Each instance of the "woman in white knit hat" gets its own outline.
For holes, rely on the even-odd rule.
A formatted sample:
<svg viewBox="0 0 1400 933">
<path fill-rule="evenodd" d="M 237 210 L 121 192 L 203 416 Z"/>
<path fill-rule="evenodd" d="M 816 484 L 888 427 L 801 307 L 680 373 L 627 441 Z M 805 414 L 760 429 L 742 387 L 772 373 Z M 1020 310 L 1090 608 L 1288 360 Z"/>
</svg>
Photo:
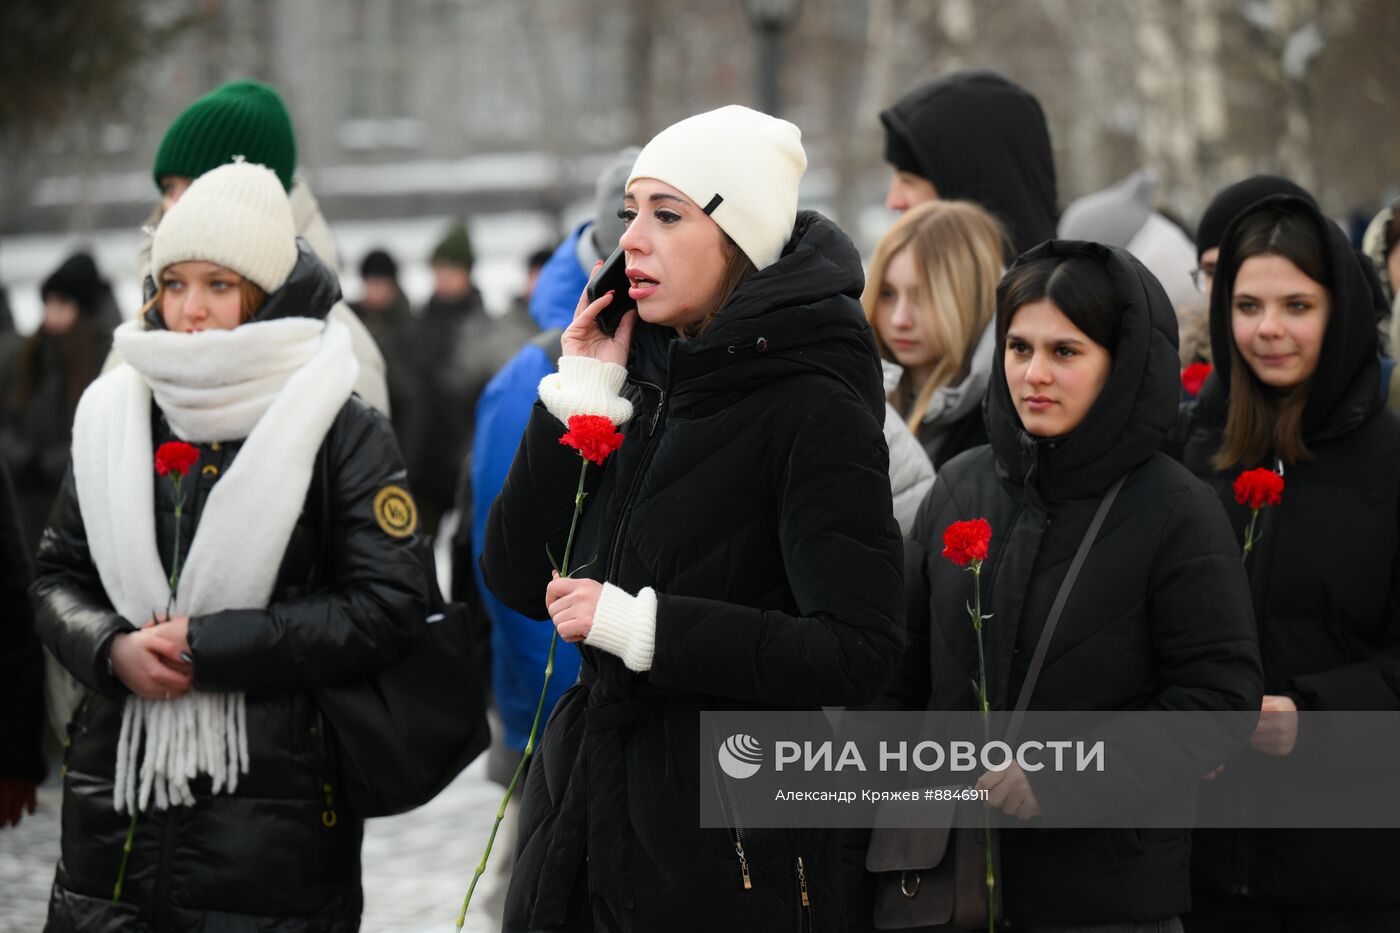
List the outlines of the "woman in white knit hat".
<svg viewBox="0 0 1400 933">
<path fill-rule="evenodd" d="M 125 362 L 90 385 L 77 408 L 69 473 L 37 555 L 36 604 L 40 635 L 61 664 L 89 690 L 71 723 L 65 757 L 62 854 L 50 902 L 48 930 L 209 929 L 358 930 L 360 822 L 336 802 L 337 745 L 320 719 L 311 689 L 368 678 L 403 656 L 426 593 L 400 455 L 386 419 L 351 393 L 359 370 L 347 332 L 325 316 L 340 295 L 335 276 L 295 235 L 290 206 L 274 173 L 240 161 L 213 169 L 195 181 L 156 231 L 152 252 L 158 290 L 142 319 L 120 326 L 113 341 Z M 199 455 L 179 486 L 155 470 L 154 452 L 165 442 L 187 442 Z M 385 509 L 386 496 L 405 508 Z"/>
<path fill-rule="evenodd" d="M 529 617 L 551 619 L 561 638 L 582 645 L 581 679 L 555 707 L 525 786 L 515 870 L 505 909 L 504 930 L 841 930 L 839 842 L 831 831 L 752 829 L 740 812 L 733 828 L 700 828 L 699 797 L 722 798 L 726 779 L 698 757 L 701 709 L 803 709 L 868 702 L 894 673 L 903 642 L 900 536 L 892 512 L 879 354 L 858 300 L 863 280 L 858 254 L 844 233 L 817 213 L 797 210 L 797 188 L 806 160 L 795 125 L 732 105 L 684 120 L 659 133 L 638 156 L 621 206 L 630 297 L 638 304 L 610 338 L 595 322 L 612 297 L 580 301 L 556 374 L 547 376 L 507 481 L 489 516 L 483 566 L 486 582 L 505 603 Z M 570 415 L 605 415 L 621 427 L 626 440 L 591 478 L 574 553 L 588 564 L 575 579 L 553 579 L 546 550 L 563 553 L 579 472 L 579 457 L 558 442 Z"/>
</svg>

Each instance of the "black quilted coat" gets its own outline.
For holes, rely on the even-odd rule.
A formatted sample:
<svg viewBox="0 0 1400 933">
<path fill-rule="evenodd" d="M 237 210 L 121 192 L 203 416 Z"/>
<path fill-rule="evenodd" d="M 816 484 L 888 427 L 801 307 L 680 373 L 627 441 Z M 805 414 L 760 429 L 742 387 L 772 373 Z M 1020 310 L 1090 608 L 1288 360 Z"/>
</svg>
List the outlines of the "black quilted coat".
<svg viewBox="0 0 1400 933">
<path fill-rule="evenodd" d="M 965 608 L 973 579 L 940 554 L 942 533 L 954 521 L 985 517 L 993 527 L 990 552 L 982 573 L 984 610 L 994 615 L 986 627 L 988 679 L 992 710 L 1013 708 L 1054 597 L 1104 493 L 1121 476 L 1127 476 L 1066 603 L 1028 707 L 1033 710 L 1256 710 L 1260 699 L 1261 678 L 1245 576 L 1226 517 L 1207 486 L 1158 450 L 1176 415 L 1179 383 L 1174 312 L 1156 279 L 1126 253 L 1093 244 L 1053 241 L 1028 252 L 1018 263 L 1053 255 L 1082 255 L 1104 263 L 1122 309 L 1110 378 L 1079 427 L 1061 438 L 1038 438 L 1024 432 L 1006 383 L 1002 351 L 997 353 L 986 407 L 990 443 L 949 461 L 923 505 L 907 550 L 909 652 L 892 696 L 911 709 L 973 710 L 977 642 Z M 1046 830 L 1029 827 L 1002 831 L 1004 911 L 1014 927 L 1145 922 L 1174 917 L 1189 907 L 1188 830 L 1159 828 Z M 1114 793 L 1190 808 L 1198 779 L 1246 741 L 1248 733 L 1222 729 L 1152 774 L 1140 770 L 1099 791 L 1108 806 Z M 1042 772 L 1029 779 L 1043 810 L 1053 809 L 1056 794 L 1075 793 L 1075 784 Z M 1112 744 L 1134 742 L 1134 727 L 1107 720 L 1100 736 Z"/>
<path fill-rule="evenodd" d="M 864 277 L 849 238 L 822 216 L 803 211 L 781 259 L 743 281 L 710 329 L 697 340 L 680 340 L 669 330 L 639 324 L 634 334 L 626 391 L 636 406 L 621 449 L 593 475 L 575 554 L 591 563 L 585 573 L 634 593 L 649 585 L 658 593 L 655 657 L 649 673 L 633 675 L 619 659 L 584 645 L 582 678 L 557 705 L 528 777 L 504 930 L 843 930 L 838 843 L 830 831 L 699 829 L 699 711 L 709 709 L 800 708 L 869 702 L 895 671 L 903 643 L 899 531 L 892 514 L 882 422 L 884 405 L 877 349 L 857 300 Z M 506 604 L 532 618 L 547 619 L 543 596 L 551 573 L 545 547 L 562 554 L 579 473 L 579 457 L 557 442 L 565 427 L 538 404 L 488 524 L 483 566 L 486 583 Z M 736 843 L 741 843 L 752 883 L 747 889 Z"/>
<path fill-rule="evenodd" d="M 1247 561 L 1267 694 L 1291 696 L 1300 710 L 1400 710 L 1400 422 L 1383 404 L 1369 287 L 1345 235 L 1310 203 L 1294 198 L 1274 198 L 1245 212 L 1282 204 L 1311 215 L 1329 246 L 1331 310 L 1319 363 L 1303 418 L 1304 439 L 1313 459 L 1285 465 L 1283 502 L 1260 513 L 1258 542 Z M 1368 929 L 1400 929 L 1400 830 L 1356 831 L 1290 829 L 1198 832 L 1193 857 L 1193 879 L 1203 915 L 1225 902 L 1262 909 L 1375 908 Z M 1213 486 L 1241 542 L 1251 513 L 1233 499 L 1233 479 L 1246 468 L 1277 466 L 1273 459 L 1216 472 L 1210 461 L 1221 445 L 1232 375 L 1228 348 L 1231 280 L 1223 253 L 1211 308 L 1212 346 L 1217 368 L 1193 405 L 1184 411 L 1175 435 L 1184 464 Z M 1269 768 L 1272 758 L 1246 750 L 1255 767 Z M 1224 792 L 1233 775 L 1227 767 L 1218 786 L 1202 792 Z M 1310 740 L 1304 727 L 1297 738 L 1300 745 Z"/>
<path fill-rule="evenodd" d="M 246 692 L 250 766 L 233 793 L 210 794 L 207 777 L 195 781 L 196 805 L 142 814 L 138 820 L 121 902 L 111 905 L 129 817 L 112 809 L 113 777 L 123 700 L 129 693 L 106 667 L 111 638 L 144 621 L 123 619 L 111 608 L 89 554 L 71 468 L 37 555 L 37 578 L 33 588 L 41 638 L 65 667 L 91 690 L 70 723 L 64 768 L 62 851 L 50 900 L 48 931 L 319 931 L 349 933 L 359 928 L 361 822 L 339 804 L 336 747 L 310 692 L 321 685 L 359 680 L 386 668 L 408 650 L 413 620 L 423 618 L 425 585 L 412 538 L 390 538 L 373 516 L 374 497 L 386 485 L 406 486 L 404 467 L 386 417 L 352 395 L 327 432 L 306 507 L 292 532 L 267 609 L 227 611 L 190 619 L 189 635 L 197 690 Z M 304 251 L 290 281 L 265 304 L 256 320 L 293 315 L 323 317 L 339 292 L 332 274 Z M 179 539 L 188 548 L 210 492 L 238 454 L 241 442 L 203 444 L 186 496 Z M 156 493 L 158 551 L 168 571 L 176 532 L 172 483 L 154 478 Z M 320 572 L 321 532 L 319 489 L 329 482 L 329 567 Z M 174 438 L 159 410 L 152 406 L 153 446 Z M 231 541 L 227 559 L 238 560 L 238 542 Z M 248 534 L 257 534 L 257 516 L 249 515 Z"/>
</svg>

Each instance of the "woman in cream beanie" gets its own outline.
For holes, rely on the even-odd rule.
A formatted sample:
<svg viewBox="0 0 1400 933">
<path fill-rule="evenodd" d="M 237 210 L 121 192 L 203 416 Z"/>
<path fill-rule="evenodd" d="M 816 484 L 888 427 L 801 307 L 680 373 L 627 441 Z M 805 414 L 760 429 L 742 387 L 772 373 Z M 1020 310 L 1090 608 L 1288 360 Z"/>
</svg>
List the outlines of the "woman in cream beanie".
<svg viewBox="0 0 1400 933">
<path fill-rule="evenodd" d="M 700 757 L 700 710 L 816 707 L 868 703 L 895 671 L 902 645 L 901 544 L 890 501 L 880 359 L 858 300 L 863 280 L 859 256 L 847 236 L 828 219 L 796 206 L 806 160 L 797 126 L 746 108 L 733 105 L 686 119 L 662 131 L 640 152 L 621 206 L 631 310 L 611 338 L 596 323 L 597 314 L 620 296 L 581 297 L 556 373 L 546 377 L 507 481 L 488 518 L 483 569 L 487 585 L 512 609 L 553 623 L 559 636 L 582 647 L 581 677 L 554 709 L 524 790 L 517 855 L 503 930 L 842 930 L 838 839 L 830 831 L 750 829 L 741 811 L 730 828 L 701 829 L 700 799 L 722 800 L 731 788 L 711 753 Z M 552 580 L 546 549 L 562 554 L 579 471 L 578 457 L 558 443 L 570 415 L 604 415 L 620 426 L 626 440 L 591 478 L 574 554 L 598 556 L 574 578 Z"/>
<path fill-rule="evenodd" d="M 386 420 L 351 392 L 359 369 L 347 331 L 325 315 L 340 296 L 335 276 L 294 234 L 291 210 L 278 176 L 263 166 L 239 162 L 217 167 L 196 179 L 156 231 L 152 252 L 158 292 L 141 319 L 119 326 L 113 340 L 124 362 L 91 384 L 78 404 L 73 433 L 72 464 L 37 555 L 37 627 L 50 652 L 88 691 L 69 728 L 64 773 L 62 854 L 51 897 L 47 930 L 256 928 L 344 933 L 359 929 L 361 822 L 336 802 L 337 748 L 309 692 L 320 685 L 365 679 L 400 658 L 424 612 L 424 583 L 412 526 L 390 521 L 380 503 L 389 489 L 412 511 L 400 455 Z M 179 487 L 156 467 L 156 450 L 168 442 L 189 444 L 197 455 Z"/>
</svg>

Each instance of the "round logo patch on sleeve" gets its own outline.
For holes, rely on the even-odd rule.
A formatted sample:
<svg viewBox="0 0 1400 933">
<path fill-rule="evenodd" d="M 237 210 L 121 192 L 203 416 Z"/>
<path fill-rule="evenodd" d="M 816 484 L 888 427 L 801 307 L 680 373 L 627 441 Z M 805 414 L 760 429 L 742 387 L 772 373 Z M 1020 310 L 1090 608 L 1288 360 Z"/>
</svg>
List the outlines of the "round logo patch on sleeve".
<svg viewBox="0 0 1400 933">
<path fill-rule="evenodd" d="M 418 517 L 415 504 L 410 494 L 405 490 L 397 486 L 386 486 L 377 493 L 373 506 L 374 516 L 379 526 L 387 535 L 397 538 L 405 538 L 411 536 L 416 529 Z"/>
</svg>

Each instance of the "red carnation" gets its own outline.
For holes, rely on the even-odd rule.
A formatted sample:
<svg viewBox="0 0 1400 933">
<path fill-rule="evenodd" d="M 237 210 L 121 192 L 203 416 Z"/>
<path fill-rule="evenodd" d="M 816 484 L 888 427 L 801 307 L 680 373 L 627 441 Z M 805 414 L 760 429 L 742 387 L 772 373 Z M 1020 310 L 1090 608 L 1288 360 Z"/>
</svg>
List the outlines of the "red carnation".
<svg viewBox="0 0 1400 933">
<path fill-rule="evenodd" d="M 199 450 L 190 444 L 176 441 L 164 443 L 157 449 L 155 457 L 155 468 L 158 475 L 165 476 L 172 473 L 179 477 L 185 477 L 191 467 L 199 457 Z"/>
<path fill-rule="evenodd" d="M 979 563 L 987 557 L 992 530 L 986 519 L 980 518 L 975 520 L 955 522 L 947 528 L 943 536 L 944 546 L 942 556 L 961 566 L 965 567 L 974 562 Z"/>
<path fill-rule="evenodd" d="M 1256 531 L 1259 514 L 1263 508 L 1280 504 L 1285 482 L 1281 474 L 1265 468 L 1258 468 L 1240 473 L 1234 484 L 1234 492 L 1237 502 L 1248 507 L 1252 510 L 1250 522 L 1246 528 L 1243 556 L 1245 560 L 1261 536 Z"/>
<path fill-rule="evenodd" d="M 604 416 L 592 415 L 577 415 L 569 418 L 568 423 L 569 430 L 560 439 L 561 444 L 574 448 L 586 459 L 600 465 L 607 457 L 621 446 L 624 436 L 617 431 L 611 420 Z"/>
<path fill-rule="evenodd" d="M 1193 397 L 1198 395 L 1207 378 L 1213 370 L 1212 364 L 1201 362 L 1189 364 L 1181 373 L 1181 382 L 1186 393 Z"/>
<path fill-rule="evenodd" d="M 1262 468 L 1242 472 L 1234 482 L 1234 493 L 1237 502 L 1254 510 L 1280 504 L 1284 485 L 1283 477 L 1271 470 Z"/>
</svg>

